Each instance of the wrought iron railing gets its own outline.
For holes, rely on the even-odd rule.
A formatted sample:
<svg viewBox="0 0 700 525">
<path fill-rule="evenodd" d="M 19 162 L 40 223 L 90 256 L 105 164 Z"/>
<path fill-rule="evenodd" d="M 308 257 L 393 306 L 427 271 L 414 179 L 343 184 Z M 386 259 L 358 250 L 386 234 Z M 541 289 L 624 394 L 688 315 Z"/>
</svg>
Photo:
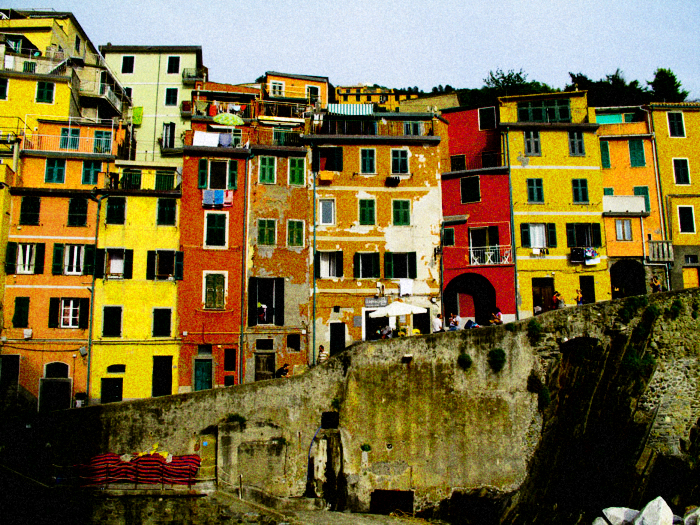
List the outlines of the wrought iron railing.
<svg viewBox="0 0 700 525">
<path fill-rule="evenodd" d="M 112 154 L 113 146 L 111 139 L 88 137 L 62 136 L 56 135 L 33 135 L 24 139 L 22 146 L 23 150 L 66 152 L 87 153 Z"/>
<path fill-rule="evenodd" d="M 473 247 L 469 248 L 469 264 L 474 266 L 481 265 L 493 265 L 512 264 L 513 260 L 512 247 L 509 245 L 493 245 L 495 246 L 479 247 Z"/>
<path fill-rule="evenodd" d="M 434 135 L 435 129 L 433 121 L 422 121 L 418 122 L 408 121 L 393 121 L 365 119 L 333 119 L 325 118 L 319 123 L 315 123 L 311 126 L 310 134 L 319 135 L 351 135 L 374 136 L 413 136 L 417 137 Z"/>
</svg>

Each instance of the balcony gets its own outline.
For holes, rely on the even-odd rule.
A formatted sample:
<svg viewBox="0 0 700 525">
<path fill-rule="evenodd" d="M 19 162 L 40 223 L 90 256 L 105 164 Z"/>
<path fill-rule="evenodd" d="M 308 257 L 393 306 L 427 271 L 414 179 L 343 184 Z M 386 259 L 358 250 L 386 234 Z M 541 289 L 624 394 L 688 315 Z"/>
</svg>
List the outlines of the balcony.
<svg viewBox="0 0 700 525">
<path fill-rule="evenodd" d="M 303 104 L 269 101 L 256 101 L 257 117 L 275 117 L 290 118 L 303 119 L 308 105 Z"/>
<path fill-rule="evenodd" d="M 674 260 L 673 246 L 671 241 L 647 241 L 648 250 L 647 257 L 648 262 L 673 262 Z"/>
<path fill-rule="evenodd" d="M 257 146 L 302 147 L 301 132 L 276 128 L 259 127 L 254 129 L 233 130 L 233 132 L 202 132 L 186 133 L 185 140 L 185 146 L 223 148 L 246 148 Z"/>
<path fill-rule="evenodd" d="M 513 257 L 511 245 L 493 245 L 495 246 L 477 247 L 473 247 L 469 248 L 469 264 L 473 266 L 492 265 L 504 265 L 513 263 Z"/>
<path fill-rule="evenodd" d="M 370 120 L 332 119 L 324 118 L 320 123 L 316 121 L 310 126 L 309 135 L 360 136 L 396 137 L 409 138 L 430 137 L 434 136 L 435 129 L 433 121 L 408 122 L 404 121 Z"/>
<path fill-rule="evenodd" d="M 180 105 L 180 109 L 181 117 L 185 118 L 189 118 L 191 117 L 193 112 L 192 109 L 192 102 L 189 100 L 183 100 Z"/>
<path fill-rule="evenodd" d="M 74 154 L 90 154 L 113 155 L 113 144 L 111 138 L 107 139 L 90 137 L 74 137 L 54 135 L 33 135 L 24 138 L 21 149 L 27 151 L 60 152 Z"/>
<path fill-rule="evenodd" d="M 124 169 L 120 172 L 109 173 L 109 177 L 105 177 L 104 188 L 110 190 L 129 190 L 127 191 L 139 190 L 154 191 L 159 192 L 172 191 L 178 189 L 176 174 L 174 171 L 166 170 L 157 170 L 154 172 L 150 170 L 128 169 Z"/>
<path fill-rule="evenodd" d="M 81 96 L 92 96 L 102 98 L 108 101 L 114 107 L 117 112 L 122 113 L 122 101 L 115 92 L 112 86 L 101 82 L 81 81 L 79 90 Z"/>
<path fill-rule="evenodd" d="M 497 152 L 482 152 L 481 154 L 468 158 L 464 154 L 460 155 L 454 155 L 450 157 L 450 172 L 472 171 L 493 168 L 503 167 L 505 165 L 503 153 Z"/>
<path fill-rule="evenodd" d="M 204 82 L 206 79 L 205 72 L 204 68 L 184 68 L 182 72 L 182 79 L 183 85 L 189 86 L 193 86 L 198 81 Z"/>
</svg>

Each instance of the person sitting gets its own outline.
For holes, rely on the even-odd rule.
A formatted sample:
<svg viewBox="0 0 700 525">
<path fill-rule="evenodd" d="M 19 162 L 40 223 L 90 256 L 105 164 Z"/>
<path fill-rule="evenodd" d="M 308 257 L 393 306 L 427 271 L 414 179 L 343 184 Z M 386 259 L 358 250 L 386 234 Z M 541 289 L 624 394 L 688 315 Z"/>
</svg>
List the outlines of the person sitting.
<svg viewBox="0 0 700 525">
<path fill-rule="evenodd" d="M 489 322 L 493 325 L 501 325 L 503 324 L 502 315 L 501 311 L 497 306 L 495 310 L 492 314 L 492 318 Z"/>
<path fill-rule="evenodd" d="M 275 373 L 275 378 L 280 378 L 287 377 L 289 372 L 289 364 L 287 363 L 286 362 L 283 366 L 278 369 Z"/>
</svg>

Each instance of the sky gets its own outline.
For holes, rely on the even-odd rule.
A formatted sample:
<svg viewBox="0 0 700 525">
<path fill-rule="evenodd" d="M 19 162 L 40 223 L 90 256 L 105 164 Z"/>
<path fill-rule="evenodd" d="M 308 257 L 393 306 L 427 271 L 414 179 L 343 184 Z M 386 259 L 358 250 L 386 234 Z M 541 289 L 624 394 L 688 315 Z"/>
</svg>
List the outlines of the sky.
<svg viewBox="0 0 700 525">
<path fill-rule="evenodd" d="M 433 86 L 448 84 L 455 88 L 479 88 L 490 71 L 524 70 L 528 78 L 562 89 L 569 81 L 569 72 L 585 74 L 594 81 L 620 69 L 627 80 L 652 81 L 656 68 L 670 68 L 690 94 L 688 100 L 700 100 L 700 0 L 691 0 L 433 0 L 354 0 L 347 2 L 328 0 L 103 0 L 92 2 L 84 0 L 31 0 L 29 5 L 14 0 L 0 4 L 5 8 L 46 8 L 73 13 L 94 45 L 201 45 L 211 81 L 227 83 L 252 82 L 267 71 L 326 76 L 334 86 L 367 83 L 396 88 L 414 86 L 429 92 Z"/>
</svg>

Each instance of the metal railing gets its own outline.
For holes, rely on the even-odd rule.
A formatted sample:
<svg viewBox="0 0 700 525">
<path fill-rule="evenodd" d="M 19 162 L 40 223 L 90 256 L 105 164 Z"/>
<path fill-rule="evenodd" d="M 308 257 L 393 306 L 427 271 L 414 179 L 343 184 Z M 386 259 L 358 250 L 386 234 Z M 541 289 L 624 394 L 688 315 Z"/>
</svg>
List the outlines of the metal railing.
<svg viewBox="0 0 700 525">
<path fill-rule="evenodd" d="M 171 191 L 176 189 L 176 174 L 172 171 L 168 171 L 158 170 L 154 172 L 150 170 L 126 170 L 110 173 L 109 176 L 104 178 L 104 189 L 139 190 Z"/>
<path fill-rule="evenodd" d="M 649 262 L 674 262 L 674 257 L 672 241 L 648 241 L 648 251 L 647 258 Z"/>
<path fill-rule="evenodd" d="M 194 83 L 199 80 L 204 81 L 205 79 L 204 73 L 204 69 L 200 68 L 184 68 L 182 71 L 182 77 L 183 83 Z"/>
<path fill-rule="evenodd" d="M 97 95 L 105 97 L 118 111 L 122 112 L 122 101 L 116 94 L 110 85 L 100 82 L 90 82 L 80 81 L 80 94 Z"/>
<path fill-rule="evenodd" d="M 248 147 L 255 145 L 302 147 L 301 132 L 275 128 L 263 128 L 259 127 L 256 129 L 242 129 L 240 135 L 236 134 L 232 135 L 230 140 L 225 141 L 226 146 L 220 142 L 218 147 L 229 147 L 235 148 Z M 185 144 L 189 146 L 197 146 L 201 144 L 194 144 L 194 133 L 187 132 L 185 136 Z M 219 135 L 231 135 L 231 132 L 223 132 Z M 209 135 L 213 135 L 210 131 Z"/>
<path fill-rule="evenodd" d="M 513 260 L 512 247 L 509 245 L 493 245 L 495 246 L 479 247 L 469 247 L 469 264 L 474 266 L 487 265 L 495 265 L 512 264 Z"/>
<path fill-rule="evenodd" d="M 52 135 L 31 135 L 33 136 L 24 138 L 21 149 L 36 151 L 46 151 L 105 154 L 111 155 L 113 151 L 113 145 L 112 140 L 90 137 L 79 137 Z"/>
<path fill-rule="evenodd" d="M 299 104 L 269 101 L 256 101 L 257 116 L 266 116 L 292 118 L 304 118 L 304 114 L 307 109 L 307 105 L 303 104 Z"/>
<path fill-rule="evenodd" d="M 480 156 L 472 157 L 467 160 L 466 155 L 453 155 L 450 159 L 450 171 L 454 172 L 459 171 L 465 171 L 501 167 L 505 165 L 504 160 L 504 154 L 497 152 L 483 152 Z"/>
<path fill-rule="evenodd" d="M 374 136 L 433 136 L 435 131 L 434 124 L 432 121 L 421 121 L 421 122 L 374 120 L 331 119 L 325 118 L 320 124 L 314 123 L 310 129 L 310 134 L 315 135 L 351 135 Z"/>
</svg>

